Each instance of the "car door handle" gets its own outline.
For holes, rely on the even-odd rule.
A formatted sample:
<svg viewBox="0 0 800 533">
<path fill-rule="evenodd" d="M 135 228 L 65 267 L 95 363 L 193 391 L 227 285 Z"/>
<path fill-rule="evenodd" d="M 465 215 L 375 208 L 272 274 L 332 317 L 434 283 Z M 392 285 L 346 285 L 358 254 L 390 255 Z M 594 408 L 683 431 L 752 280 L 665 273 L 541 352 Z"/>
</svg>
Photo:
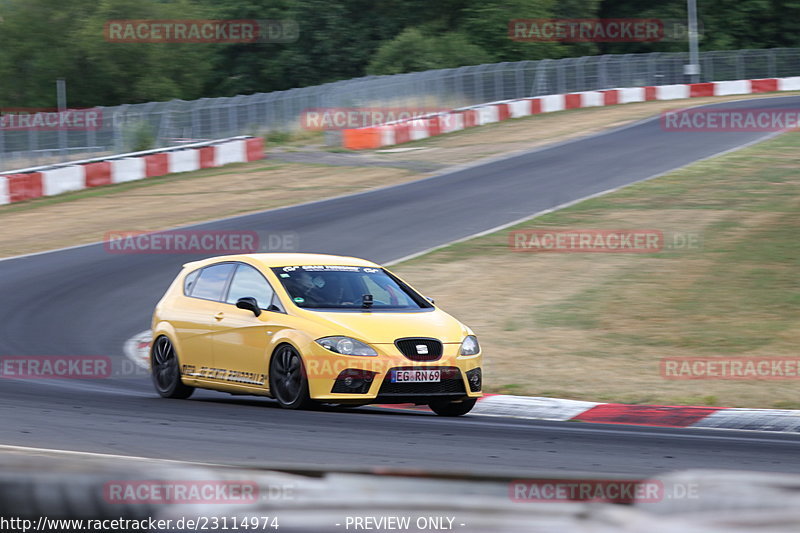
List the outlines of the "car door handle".
<svg viewBox="0 0 800 533">
<path fill-rule="evenodd" d="M 217 321 L 218 319 L 218 321 L 223 319 L 225 315 L 224 314 L 223 312 L 219 312 L 214 315 L 214 317 Z"/>
</svg>

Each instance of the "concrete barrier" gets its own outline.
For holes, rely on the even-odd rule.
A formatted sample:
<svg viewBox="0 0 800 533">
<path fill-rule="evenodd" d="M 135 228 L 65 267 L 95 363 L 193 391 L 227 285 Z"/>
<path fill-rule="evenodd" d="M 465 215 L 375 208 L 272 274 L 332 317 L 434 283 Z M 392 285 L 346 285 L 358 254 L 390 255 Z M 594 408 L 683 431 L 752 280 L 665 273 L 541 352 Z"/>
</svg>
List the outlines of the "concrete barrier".
<svg viewBox="0 0 800 533">
<path fill-rule="evenodd" d="M 168 152 L 168 172 L 173 173 L 188 172 L 198 170 L 200 169 L 198 150 L 187 149 L 189 150 L 180 150 L 172 152 Z"/>
<path fill-rule="evenodd" d="M 4 205 L 10 203 L 10 199 L 8 187 L 8 180 L 4 177 L 0 177 L 0 205 Z"/>
<path fill-rule="evenodd" d="M 85 181 L 85 174 L 82 166 L 77 165 L 42 171 L 43 196 L 53 196 L 59 194 L 81 190 L 86 188 Z"/>
<path fill-rule="evenodd" d="M 204 143 L 158 151 L 141 152 L 34 169 L 24 169 L 20 171 L 9 171 L 1 175 L 0 204 L 11 203 L 88 188 L 126 182 L 178 172 L 184 172 L 242 162 L 258 160 L 264 158 L 264 140 L 260 138 L 237 138 L 209 145 Z M 376 147 L 381 143 L 378 139 L 369 147 Z"/>
<path fill-rule="evenodd" d="M 143 158 L 125 158 L 111 161 L 112 169 L 112 179 L 113 183 L 121 183 L 143 179 L 146 177 L 145 166 L 145 162 Z"/>
<path fill-rule="evenodd" d="M 724 81 L 690 84 L 620 88 L 552 95 L 493 102 L 467 109 L 455 110 L 450 114 L 460 116 L 464 128 L 492 123 L 511 118 L 518 118 L 540 113 L 556 112 L 564 110 L 658 100 L 672 100 L 699 97 L 762 93 L 776 91 L 800 90 L 800 77 Z M 440 122 L 426 121 L 426 129 L 420 129 L 403 122 L 391 124 L 392 134 L 380 129 L 381 134 L 370 136 L 368 128 L 343 129 L 343 147 L 354 150 L 367 149 L 393 145 L 462 129 L 449 127 Z M 369 136 L 369 142 L 364 141 L 365 136 Z M 410 133 L 403 129 L 413 128 Z"/>
</svg>

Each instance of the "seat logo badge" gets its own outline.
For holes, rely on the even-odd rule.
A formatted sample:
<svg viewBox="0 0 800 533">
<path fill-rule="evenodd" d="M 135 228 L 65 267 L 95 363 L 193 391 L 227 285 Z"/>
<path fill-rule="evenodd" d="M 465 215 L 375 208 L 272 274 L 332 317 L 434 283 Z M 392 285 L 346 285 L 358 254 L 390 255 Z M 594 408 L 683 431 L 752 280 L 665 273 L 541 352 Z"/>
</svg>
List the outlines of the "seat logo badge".
<svg viewBox="0 0 800 533">
<path fill-rule="evenodd" d="M 416 345 L 417 354 L 421 355 L 425 355 L 428 354 L 428 347 L 425 345 Z"/>
</svg>

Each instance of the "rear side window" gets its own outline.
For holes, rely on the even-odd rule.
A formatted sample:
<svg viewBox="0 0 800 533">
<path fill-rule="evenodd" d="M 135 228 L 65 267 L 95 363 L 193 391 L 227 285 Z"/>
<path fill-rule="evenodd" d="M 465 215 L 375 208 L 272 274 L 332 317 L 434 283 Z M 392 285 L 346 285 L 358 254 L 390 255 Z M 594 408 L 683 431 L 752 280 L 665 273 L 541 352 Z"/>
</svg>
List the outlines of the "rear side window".
<svg viewBox="0 0 800 533">
<path fill-rule="evenodd" d="M 233 270 L 235 265 L 230 263 L 208 266 L 201 270 L 199 276 L 193 286 L 191 292 L 192 297 L 210 300 L 221 301 L 230 275 Z"/>
<path fill-rule="evenodd" d="M 268 309 L 273 300 L 274 292 L 264 276 L 254 268 L 248 265 L 240 264 L 237 268 L 228 293 L 227 303 L 234 304 L 241 298 L 246 297 L 252 297 L 256 299 L 259 307 L 263 309 Z"/>
<path fill-rule="evenodd" d="M 189 296 L 200 273 L 200 269 L 192 272 L 185 277 L 184 284 L 184 295 Z"/>
</svg>

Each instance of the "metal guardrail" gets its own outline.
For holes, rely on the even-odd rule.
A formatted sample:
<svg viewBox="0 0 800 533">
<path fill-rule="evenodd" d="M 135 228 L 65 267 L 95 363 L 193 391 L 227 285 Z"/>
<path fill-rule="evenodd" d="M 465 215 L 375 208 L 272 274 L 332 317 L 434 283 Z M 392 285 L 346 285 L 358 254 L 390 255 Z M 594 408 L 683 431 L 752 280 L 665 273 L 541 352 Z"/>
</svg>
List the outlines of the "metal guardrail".
<svg viewBox="0 0 800 533">
<path fill-rule="evenodd" d="M 277 131 L 292 131 L 300 128 L 299 118 L 304 109 L 325 107 L 463 107 L 491 101 L 607 88 L 686 83 L 690 81 L 683 73 L 683 66 L 689 61 L 687 52 L 590 56 L 552 60 L 508 62 L 385 76 L 371 76 L 284 91 L 190 101 L 174 100 L 102 108 L 102 126 L 97 130 L 60 132 L 54 131 L 0 131 L 0 171 L 19 166 L 34 166 L 65 153 L 72 159 L 131 151 L 143 138 L 157 147 L 243 135 L 256 135 Z M 714 81 L 792 76 L 800 74 L 800 49 L 713 51 L 701 53 L 701 81 Z"/>
</svg>

